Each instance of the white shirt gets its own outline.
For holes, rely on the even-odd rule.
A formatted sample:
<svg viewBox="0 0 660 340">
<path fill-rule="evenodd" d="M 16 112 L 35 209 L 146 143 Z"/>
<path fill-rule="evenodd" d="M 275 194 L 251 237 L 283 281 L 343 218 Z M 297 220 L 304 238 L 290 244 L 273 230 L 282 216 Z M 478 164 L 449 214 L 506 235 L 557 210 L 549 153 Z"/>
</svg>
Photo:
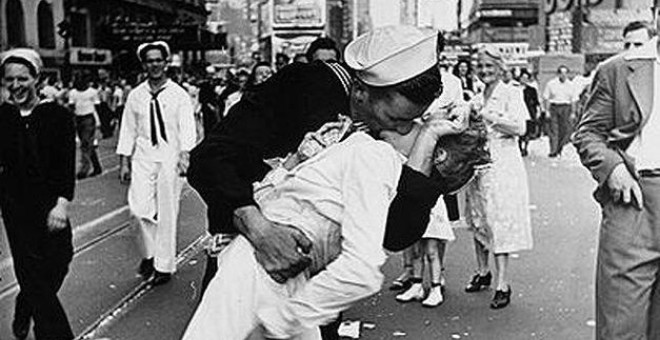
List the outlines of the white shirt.
<svg viewBox="0 0 660 340">
<path fill-rule="evenodd" d="M 113 108 L 115 109 L 124 105 L 124 101 L 125 97 L 124 91 L 121 86 L 116 86 L 113 92 L 112 97 Z"/>
<path fill-rule="evenodd" d="M 660 91 L 654 90 L 652 109 L 647 122 L 642 129 L 640 134 L 636 136 L 627 151 L 628 154 L 635 158 L 635 167 L 640 170 L 660 169 L 660 152 L 658 152 L 658 145 L 660 145 Z M 660 89 L 660 56 L 657 52 L 657 38 L 654 38 L 648 43 L 640 47 L 636 54 L 639 54 L 640 58 L 656 58 L 653 67 L 654 71 L 654 81 L 652 85 L 654 89 Z"/>
<path fill-rule="evenodd" d="M 117 154 L 150 161 L 175 161 L 181 151 L 189 151 L 195 146 L 196 134 L 193 110 L 190 98 L 185 90 L 175 83 L 168 79 L 162 91 L 158 96 L 165 127 L 167 142 L 163 138 L 158 130 L 158 144 L 154 146 L 151 141 L 150 104 L 152 98 L 150 86 L 146 80 L 130 92 L 126 101 L 121 124 L 117 150 Z"/>
<path fill-rule="evenodd" d="M 319 232 L 318 222 L 324 223 L 331 222 L 341 226 L 341 251 L 338 257 L 281 305 L 265 307 L 257 311 L 258 317 L 272 338 L 289 338 L 311 328 L 327 323 L 356 302 L 378 292 L 381 288 L 383 277 L 380 268 L 386 260 L 386 253 L 382 247 L 389 205 L 395 195 L 404 159 L 392 146 L 382 141 L 378 141 L 363 133 L 357 132 L 347 138 L 344 142 L 333 145 L 289 171 L 273 191 L 276 195 L 273 199 L 259 198 L 260 209 L 269 220 L 280 223 L 293 225 L 312 237 L 314 243 L 322 242 L 324 231 Z"/>
<path fill-rule="evenodd" d="M 74 114 L 77 116 L 82 116 L 90 114 L 95 114 L 96 110 L 95 105 L 99 105 L 100 103 L 99 95 L 97 90 L 91 87 L 83 91 L 80 91 L 74 88 L 69 91 L 68 95 L 69 101 L 69 105 L 74 105 Z"/>
<path fill-rule="evenodd" d="M 448 72 L 441 71 L 441 75 L 443 84 L 443 90 L 440 96 L 431 103 L 425 112 L 424 116 L 431 114 L 444 107 L 451 105 L 455 105 L 463 102 L 463 93 L 461 79 Z"/>
<path fill-rule="evenodd" d="M 562 83 L 557 76 L 547 83 L 543 93 L 543 99 L 548 101 L 552 104 L 570 104 L 577 101 L 576 89 L 574 85 L 571 81 L 567 79 Z"/>
<path fill-rule="evenodd" d="M 60 91 L 54 86 L 50 85 L 46 85 L 41 89 L 40 94 L 44 100 L 49 101 L 56 101 L 58 98 Z"/>
<path fill-rule="evenodd" d="M 225 103 L 225 108 L 223 113 L 223 117 L 227 116 L 227 115 L 229 111 L 232 106 L 239 102 L 242 97 L 242 91 L 237 91 L 232 93 L 226 98 Z"/>
</svg>

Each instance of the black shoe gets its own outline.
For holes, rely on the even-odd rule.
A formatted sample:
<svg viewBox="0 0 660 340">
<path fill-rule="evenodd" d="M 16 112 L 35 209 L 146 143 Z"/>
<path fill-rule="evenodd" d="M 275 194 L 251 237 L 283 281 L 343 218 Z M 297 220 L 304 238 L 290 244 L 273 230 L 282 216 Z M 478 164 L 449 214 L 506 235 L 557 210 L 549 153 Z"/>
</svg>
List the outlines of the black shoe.
<svg viewBox="0 0 660 340">
<path fill-rule="evenodd" d="M 147 279 L 151 277 L 155 270 L 153 265 L 154 261 L 153 258 L 149 258 L 151 259 L 143 259 L 140 264 L 139 266 L 138 273 L 140 275 L 145 279 Z"/>
<path fill-rule="evenodd" d="M 169 273 L 160 272 L 156 270 L 155 269 L 153 277 L 151 281 L 154 286 L 156 286 L 164 284 L 170 281 L 172 275 L 173 274 Z"/>
<path fill-rule="evenodd" d="M 100 169 L 96 169 L 91 172 L 88 176 L 89 177 L 94 177 L 99 175 L 102 174 L 102 170 L 99 168 Z"/>
<path fill-rule="evenodd" d="M 16 339 L 21 340 L 26 339 L 29 333 L 30 327 L 30 317 L 26 317 L 28 318 L 16 318 L 12 323 L 12 331 Z"/>
<path fill-rule="evenodd" d="M 512 290 L 510 286 L 509 286 L 507 291 L 497 290 L 496 291 L 490 306 L 491 309 L 500 309 L 505 307 L 509 305 L 510 303 Z"/>
<path fill-rule="evenodd" d="M 86 178 L 88 177 L 87 173 L 80 172 L 76 174 L 76 178 L 77 180 L 81 180 Z"/>
<path fill-rule="evenodd" d="M 492 275 L 489 271 L 487 274 L 482 276 L 478 273 L 473 276 L 468 284 L 465 288 L 465 292 L 471 293 L 472 292 L 477 292 L 491 285 Z"/>
<path fill-rule="evenodd" d="M 407 291 L 412 285 L 411 278 L 409 277 L 408 279 L 402 280 L 397 279 L 393 281 L 389 288 L 389 290 L 394 291 Z"/>
</svg>

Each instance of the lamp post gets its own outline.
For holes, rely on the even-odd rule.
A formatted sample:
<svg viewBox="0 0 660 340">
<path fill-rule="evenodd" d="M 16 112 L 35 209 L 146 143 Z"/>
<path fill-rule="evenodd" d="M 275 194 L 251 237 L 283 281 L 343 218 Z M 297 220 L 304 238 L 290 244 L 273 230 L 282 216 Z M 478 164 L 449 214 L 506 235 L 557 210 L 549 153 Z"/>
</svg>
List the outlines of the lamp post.
<svg viewBox="0 0 660 340">
<path fill-rule="evenodd" d="M 583 18 L 584 14 L 583 7 L 583 0 L 577 0 L 576 6 L 573 15 L 573 38 L 572 53 L 582 53 L 582 38 Z"/>
</svg>

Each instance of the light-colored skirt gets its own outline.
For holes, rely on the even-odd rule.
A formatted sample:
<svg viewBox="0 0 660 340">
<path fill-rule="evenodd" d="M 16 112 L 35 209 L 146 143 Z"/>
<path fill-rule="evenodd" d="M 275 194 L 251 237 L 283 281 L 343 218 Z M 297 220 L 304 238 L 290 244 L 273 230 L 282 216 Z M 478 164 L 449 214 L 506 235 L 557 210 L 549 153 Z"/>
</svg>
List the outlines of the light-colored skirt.
<svg viewBox="0 0 660 340">
<path fill-rule="evenodd" d="M 431 211 L 429 223 L 426 231 L 422 238 L 429 238 L 450 241 L 455 240 L 455 236 L 449 219 L 444 201 L 441 196 Z"/>
<path fill-rule="evenodd" d="M 238 236 L 218 257 L 218 271 L 210 283 L 199 306 L 190 322 L 182 339 L 187 340 L 244 340 L 258 324 L 257 311 L 262 308 L 275 307 L 280 305 L 307 281 L 303 273 L 283 284 L 279 284 L 272 280 L 256 260 L 253 246 L 242 236 Z M 301 340 L 320 340 L 320 332 L 318 328 L 309 330 L 302 334 L 290 339 Z"/>
<path fill-rule="evenodd" d="M 477 170 L 475 178 L 466 189 L 466 222 L 474 233 L 475 239 L 495 254 L 509 253 L 533 248 L 533 244 L 529 206 L 529 195 L 526 170 L 515 138 L 491 140 L 490 149 L 493 162 L 490 166 Z"/>
</svg>

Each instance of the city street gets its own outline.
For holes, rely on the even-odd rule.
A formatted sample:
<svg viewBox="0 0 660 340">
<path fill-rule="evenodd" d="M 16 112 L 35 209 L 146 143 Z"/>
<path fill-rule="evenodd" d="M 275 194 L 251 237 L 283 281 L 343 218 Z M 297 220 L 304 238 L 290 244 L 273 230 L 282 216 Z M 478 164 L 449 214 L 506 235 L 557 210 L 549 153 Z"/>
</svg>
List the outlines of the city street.
<svg viewBox="0 0 660 340">
<path fill-rule="evenodd" d="M 389 283 L 401 270 L 401 255 L 392 256 L 384 268 L 386 281 L 382 292 L 360 303 L 345 314 L 345 320 L 358 323 L 361 339 L 591 339 L 593 331 L 593 280 L 598 224 L 598 207 L 590 196 L 594 185 L 588 174 L 579 164 L 572 148 L 566 149 L 562 159 L 554 161 L 547 158 L 547 142 L 543 140 L 531 143 L 531 154 L 526 160 L 530 184 L 535 250 L 514 256 L 511 261 L 513 300 L 510 307 L 495 312 L 488 307 L 493 291 L 470 294 L 463 293 L 463 286 L 474 270 L 473 246 L 469 232 L 463 228 L 456 228 L 457 240 L 448 247 L 446 259 L 446 273 L 448 284 L 444 304 L 434 309 L 423 308 L 419 303 L 400 304 L 394 300 L 395 293 L 387 290 Z M 106 171 L 103 176 L 79 182 L 73 212 L 76 254 L 61 294 L 76 335 L 89 339 L 179 339 L 199 298 L 199 284 L 205 261 L 199 242 L 205 228 L 204 207 L 197 195 L 188 188 L 184 191 L 178 241 L 179 263 L 177 275 L 169 284 L 153 288 L 135 275 L 139 257 L 135 241 L 135 230 L 125 205 L 125 188 L 117 182 L 117 161 L 111 150 L 111 140 L 105 140 L 100 149 Z M 11 339 L 10 324 L 15 290 L 10 270 L 4 266 L 2 272 L 0 339 Z"/>
</svg>

